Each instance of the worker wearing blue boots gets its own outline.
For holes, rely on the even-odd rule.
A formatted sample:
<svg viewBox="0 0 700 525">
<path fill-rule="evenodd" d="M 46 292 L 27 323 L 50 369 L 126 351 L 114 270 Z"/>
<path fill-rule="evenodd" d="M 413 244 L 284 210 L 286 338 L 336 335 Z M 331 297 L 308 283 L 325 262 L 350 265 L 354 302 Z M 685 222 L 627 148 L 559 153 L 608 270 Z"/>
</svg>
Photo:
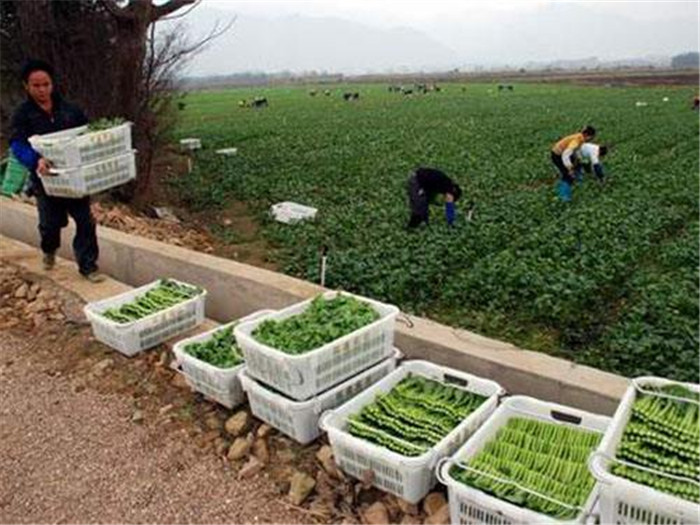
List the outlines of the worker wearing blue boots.
<svg viewBox="0 0 700 525">
<path fill-rule="evenodd" d="M 554 144 L 551 151 L 551 157 L 552 161 L 560 172 L 561 178 L 558 184 L 558 193 L 561 200 L 565 202 L 570 202 L 572 197 L 572 186 L 575 180 L 576 172 L 575 161 L 576 163 L 576 156 L 583 145 L 593 140 L 596 133 L 595 129 L 591 126 L 586 126 L 578 133 L 569 135 L 561 139 Z"/>
</svg>

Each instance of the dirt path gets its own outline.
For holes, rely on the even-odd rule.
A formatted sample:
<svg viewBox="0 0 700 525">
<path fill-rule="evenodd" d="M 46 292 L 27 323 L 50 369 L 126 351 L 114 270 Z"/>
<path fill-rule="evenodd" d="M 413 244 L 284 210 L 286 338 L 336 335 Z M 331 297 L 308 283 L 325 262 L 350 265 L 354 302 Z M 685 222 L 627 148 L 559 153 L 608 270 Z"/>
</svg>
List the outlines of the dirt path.
<svg viewBox="0 0 700 525">
<path fill-rule="evenodd" d="M 134 359 L 123 358 L 95 341 L 81 319 L 80 302 L 42 281 L 35 281 L 41 286 L 39 294 L 62 306 L 42 311 L 41 326 L 34 326 L 30 315 L 9 329 L 0 330 L 0 472 L 0 523 L 116 522 L 121 523 L 255 523 L 259 522 L 302 523 L 310 521 L 308 513 L 295 511 L 281 501 L 286 489 L 268 471 L 240 481 L 236 475 L 241 466 L 224 459 L 228 441 L 221 427 L 227 413 L 198 398 L 172 378 L 172 372 L 162 365 L 159 352 Z M 8 324 L 7 308 L 9 303 L 22 314 L 21 298 L 4 289 L 0 302 L 3 323 Z M 0 286 L 6 287 L 18 274 L 9 275 L 7 266 L 0 266 Z"/>
</svg>

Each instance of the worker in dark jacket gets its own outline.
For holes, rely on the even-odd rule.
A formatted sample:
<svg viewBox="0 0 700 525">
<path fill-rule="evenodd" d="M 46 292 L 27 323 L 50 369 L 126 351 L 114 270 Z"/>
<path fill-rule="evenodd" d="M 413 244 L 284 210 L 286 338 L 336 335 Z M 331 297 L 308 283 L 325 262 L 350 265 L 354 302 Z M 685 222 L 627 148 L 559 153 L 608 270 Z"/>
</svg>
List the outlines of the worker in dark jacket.
<svg viewBox="0 0 700 525">
<path fill-rule="evenodd" d="M 443 195 L 445 203 L 445 214 L 448 225 L 453 227 L 456 215 L 455 203 L 460 199 L 462 192 L 460 187 L 442 171 L 433 168 L 419 167 L 409 178 L 407 187 L 411 212 L 408 228 L 418 227 L 422 222 L 429 223 L 429 204 L 435 200 L 438 195 Z"/>
<path fill-rule="evenodd" d="M 68 223 L 68 216 L 72 217 L 76 225 L 76 232 L 73 242 L 73 249 L 81 275 L 92 282 L 99 282 L 105 279 L 97 270 L 98 248 L 95 221 L 91 213 L 89 197 L 74 199 L 46 195 L 40 178 L 52 176 L 50 162 L 33 149 L 28 141 L 31 136 L 55 132 L 88 124 L 86 116 L 78 107 L 65 101 L 54 88 L 54 72 L 50 64 L 37 60 L 30 60 L 23 66 L 22 79 L 28 97 L 13 114 L 10 147 L 15 157 L 30 170 L 29 192 L 36 196 L 39 216 L 39 228 L 44 270 L 51 270 L 55 263 L 55 254 L 60 245 L 60 232 Z"/>
</svg>

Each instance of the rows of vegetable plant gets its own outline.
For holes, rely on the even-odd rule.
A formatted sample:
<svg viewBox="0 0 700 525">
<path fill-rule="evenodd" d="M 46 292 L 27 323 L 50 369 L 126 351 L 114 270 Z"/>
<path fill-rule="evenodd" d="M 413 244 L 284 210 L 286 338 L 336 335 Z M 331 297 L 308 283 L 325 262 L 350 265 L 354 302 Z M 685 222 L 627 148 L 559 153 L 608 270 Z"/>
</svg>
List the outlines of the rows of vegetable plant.
<svg viewBox="0 0 700 525">
<path fill-rule="evenodd" d="M 353 435 L 406 456 L 420 456 L 436 445 L 455 428 L 486 401 L 486 397 L 418 375 L 408 375 L 393 387 L 388 393 L 378 395 L 375 401 L 365 406 L 358 413 L 348 417 L 348 431 Z"/>
<path fill-rule="evenodd" d="M 697 446 L 700 442 L 700 395 L 679 385 L 672 385 L 656 389 L 658 393 L 640 394 L 633 406 L 631 419 L 626 426 L 615 456 L 622 462 L 613 464 L 611 471 L 614 474 L 700 504 L 700 450 Z"/>
<path fill-rule="evenodd" d="M 601 434 L 567 426 L 529 419 L 515 417 L 510 419 L 484 447 L 471 459 L 463 463 L 468 469 L 453 465 L 449 474 L 460 482 L 483 491 L 505 501 L 562 520 L 571 520 L 581 513 L 595 485 L 595 480 L 588 470 L 587 461 L 601 439 Z"/>
<path fill-rule="evenodd" d="M 155 287 L 147 291 L 128 302 L 117 307 L 107 309 L 100 315 L 120 324 L 128 324 L 169 308 L 200 295 L 203 291 L 198 287 L 182 284 L 169 279 L 161 279 Z"/>
<path fill-rule="evenodd" d="M 399 305 L 404 310 L 628 376 L 650 374 L 698 382 L 698 154 L 698 119 L 688 107 L 693 88 L 630 88 L 518 85 L 513 92 L 500 93 L 489 84 L 446 85 L 443 92 L 411 97 L 388 93 L 384 84 L 352 86 L 362 94 L 359 102 L 342 101 L 343 85 L 334 89 L 331 97 L 309 97 L 305 87 L 232 90 L 191 94 L 177 134 L 201 137 L 206 148 L 199 153 L 193 173 L 174 182 L 187 205 L 195 210 L 222 210 L 235 201 L 246 201 L 262 224 L 264 235 L 276 251 L 271 255 L 284 272 L 314 281 L 319 281 L 319 249 L 328 245 L 327 285 Z M 555 173 L 547 155 L 551 144 L 562 134 L 572 132 L 589 122 L 598 128 L 600 141 L 613 144 L 605 165 L 608 176 L 604 187 L 588 176 L 575 188 L 571 206 L 556 200 Z M 439 167 L 457 180 L 465 191 L 456 228 L 447 228 L 440 208 L 433 208 L 430 227 L 407 233 L 406 177 L 420 164 Z M 319 208 L 317 220 L 292 227 L 272 222 L 266 214 L 269 205 L 286 199 Z M 267 96 L 271 107 L 262 110 L 238 109 L 237 100 L 257 94 Z M 216 156 L 215 149 L 234 145 L 240 149 L 236 157 Z M 473 205 L 472 221 L 466 222 L 464 211 Z M 634 105 L 638 99 L 649 102 L 645 108 Z"/>
</svg>

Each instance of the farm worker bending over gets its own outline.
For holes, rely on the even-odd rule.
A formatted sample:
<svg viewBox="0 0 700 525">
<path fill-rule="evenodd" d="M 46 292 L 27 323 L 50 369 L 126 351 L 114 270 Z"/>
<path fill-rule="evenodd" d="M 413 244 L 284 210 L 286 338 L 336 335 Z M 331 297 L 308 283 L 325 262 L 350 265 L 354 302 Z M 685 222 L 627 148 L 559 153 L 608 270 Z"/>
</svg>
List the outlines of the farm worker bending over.
<svg viewBox="0 0 700 525">
<path fill-rule="evenodd" d="M 559 195 L 562 200 L 566 202 L 571 201 L 571 185 L 573 184 L 575 172 L 574 161 L 574 156 L 585 142 L 590 142 L 595 136 L 595 129 L 591 126 L 586 126 L 581 132 L 570 135 L 563 138 L 554 144 L 551 151 L 551 157 L 552 161 L 558 169 L 561 175 L 561 179 L 559 183 Z"/>
<path fill-rule="evenodd" d="M 41 177 L 50 177 L 50 163 L 32 148 L 28 140 L 33 135 L 51 133 L 88 124 L 87 118 L 78 107 L 65 101 L 54 88 L 54 72 L 50 64 L 37 60 L 28 60 L 22 70 L 22 80 L 28 97 L 13 114 L 10 146 L 14 156 L 30 170 L 30 192 L 36 196 L 39 216 L 39 230 L 43 255 L 43 266 L 46 271 L 52 269 L 55 263 L 55 253 L 60 245 L 60 232 L 68 223 L 68 215 L 72 217 L 76 225 L 76 233 L 72 243 L 80 274 L 91 282 L 101 282 L 105 277 L 97 272 L 98 248 L 94 218 L 91 213 L 89 196 L 78 199 L 48 196 L 41 182 Z"/>
<path fill-rule="evenodd" d="M 577 164 L 581 164 L 588 173 L 592 170 L 600 182 L 604 182 L 604 173 L 600 158 L 605 156 L 607 154 L 608 150 L 607 146 L 590 143 L 584 143 L 581 147 L 578 152 Z"/>
<path fill-rule="evenodd" d="M 409 178 L 407 187 L 411 212 L 408 228 L 415 228 L 425 221 L 426 225 L 429 220 L 429 204 L 439 195 L 444 195 L 445 207 L 445 214 L 448 225 L 453 226 L 456 214 L 455 204 L 460 198 L 462 193 L 461 188 L 440 170 L 420 166 Z"/>
</svg>

